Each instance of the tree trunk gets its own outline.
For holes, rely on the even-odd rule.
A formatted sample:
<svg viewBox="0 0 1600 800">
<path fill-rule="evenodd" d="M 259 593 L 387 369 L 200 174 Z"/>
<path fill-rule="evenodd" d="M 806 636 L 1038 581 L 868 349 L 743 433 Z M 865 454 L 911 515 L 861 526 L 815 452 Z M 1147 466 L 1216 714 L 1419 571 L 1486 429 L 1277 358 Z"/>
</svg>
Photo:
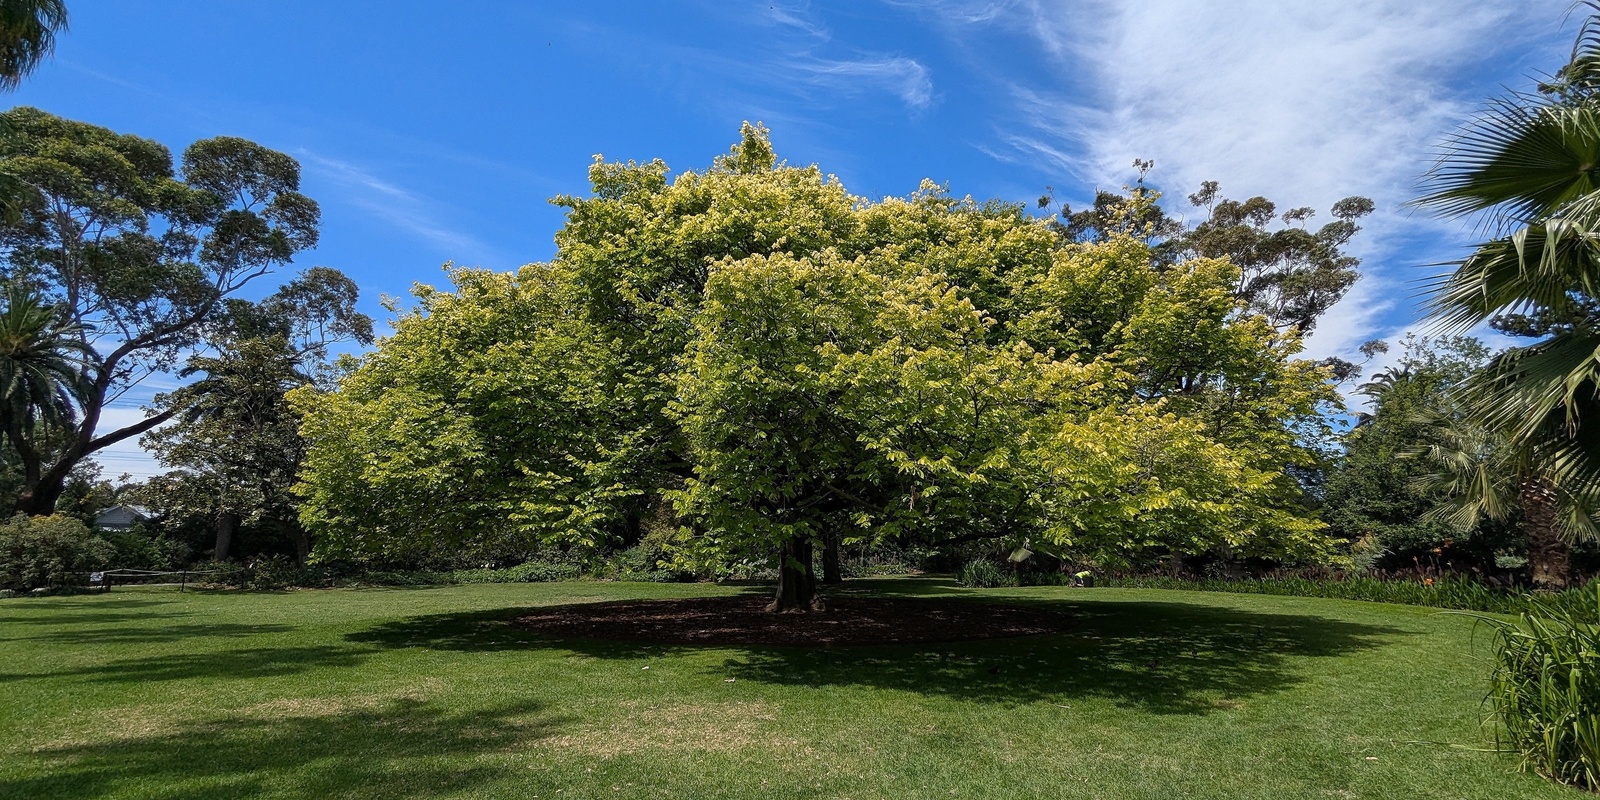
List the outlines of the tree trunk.
<svg viewBox="0 0 1600 800">
<path fill-rule="evenodd" d="M 219 562 L 228 561 L 235 533 L 240 523 L 240 515 L 230 512 L 223 512 L 218 515 L 216 523 L 216 541 L 214 555 L 214 560 Z"/>
<path fill-rule="evenodd" d="M 31 517 L 47 517 L 56 511 L 56 502 L 67 487 L 59 483 L 37 483 L 16 496 L 16 510 Z"/>
<path fill-rule="evenodd" d="M 1564 589 L 1569 583 L 1571 550 L 1560 534 L 1554 492 L 1539 479 L 1526 479 L 1521 485 L 1519 495 L 1531 577 L 1534 587 L 1540 589 Z"/>
<path fill-rule="evenodd" d="M 809 538 L 799 537 L 785 542 L 780 550 L 779 582 L 774 600 L 765 608 L 769 612 L 804 612 L 822 609 L 822 604 L 816 594 L 816 583 L 813 562 L 813 544 Z"/>
<path fill-rule="evenodd" d="M 15 426 L 8 424 L 6 428 L 7 438 L 21 462 L 23 475 L 23 486 L 17 497 L 13 511 L 31 516 L 47 516 L 54 512 L 55 505 L 64 489 L 64 482 L 57 482 L 52 486 L 41 486 L 42 468 L 41 457 L 23 433 Z"/>
<path fill-rule="evenodd" d="M 311 538 L 309 533 L 303 526 L 291 523 L 289 532 L 295 548 L 297 563 L 302 566 L 306 565 L 311 551 Z"/>
<path fill-rule="evenodd" d="M 643 539 L 643 510 L 635 509 L 628 512 L 625 519 L 626 528 L 623 545 L 624 548 L 630 548 L 638 544 Z"/>
<path fill-rule="evenodd" d="M 16 502 L 16 511 L 31 516 L 47 516 L 54 513 L 58 501 L 65 488 L 65 479 L 47 480 L 37 481 L 21 492 Z"/>
<path fill-rule="evenodd" d="M 93 431 L 101 415 L 98 404 L 90 404 L 78 424 L 75 441 L 46 468 L 40 454 L 27 445 L 16 448 L 24 463 L 24 483 L 15 505 L 15 511 L 33 516 L 53 514 L 73 468 L 94 453 L 111 444 L 137 436 L 154 428 L 175 416 L 178 410 L 174 408 L 146 418 L 139 422 L 96 438 Z M 98 390 L 103 395 L 111 373 L 107 372 L 96 384 Z"/>
<path fill-rule="evenodd" d="M 822 563 L 822 583 L 829 585 L 835 585 L 843 583 L 840 560 L 840 537 L 837 533 L 825 536 Z"/>
</svg>

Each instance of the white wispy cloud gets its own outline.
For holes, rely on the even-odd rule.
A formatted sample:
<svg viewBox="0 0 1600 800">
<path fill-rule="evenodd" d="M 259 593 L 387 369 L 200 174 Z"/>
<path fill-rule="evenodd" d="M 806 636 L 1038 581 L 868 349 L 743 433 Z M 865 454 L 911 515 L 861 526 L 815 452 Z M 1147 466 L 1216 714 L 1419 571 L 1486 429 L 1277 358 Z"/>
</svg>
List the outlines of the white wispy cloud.
<svg viewBox="0 0 1600 800">
<path fill-rule="evenodd" d="M 1367 278 L 1325 316 L 1307 347 L 1311 356 L 1348 355 L 1363 341 L 1383 332 L 1379 323 L 1393 314 L 1412 314 L 1411 283 L 1418 274 L 1413 265 L 1389 264 L 1407 238 L 1433 223 L 1403 210 L 1435 144 L 1481 100 L 1452 92 L 1452 78 L 1504 46 L 1508 23 L 1525 18 L 1547 20 L 1546 32 L 1555 32 L 1561 1 L 1514 6 L 1492 2 L 1416 3 L 1405 0 L 1358 0 L 1336 4 L 1154 0 L 1136 5 L 1097 3 L 1089 8 L 1110 20 L 1099 37 L 1079 41 L 1061 26 L 1035 27 L 1053 52 L 1069 52 L 1091 64 L 1102 91 L 1101 112 L 1079 116 L 1087 161 L 1100 181 L 1126 174 L 1134 157 L 1155 159 L 1162 184 L 1186 190 L 1207 179 L 1220 179 L 1231 196 L 1262 195 L 1324 211 L 1340 197 L 1357 194 L 1373 197 L 1379 209 L 1354 247 L 1368 262 Z"/>
<path fill-rule="evenodd" d="M 1009 17 L 1013 19 L 1032 18 L 1030 6 L 1037 5 L 1026 0 L 881 0 L 886 5 L 922 12 L 929 12 L 948 22 L 965 25 L 993 22 L 1003 17 Z M 1016 16 L 1019 11 L 1026 13 L 1023 17 Z"/>
<path fill-rule="evenodd" d="M 906 105 L 914 109 L 925 109 L 933 102 L 934 88 L 929 69 L 915 59 L 904 57 L 875 57 L 858 60 L 834 60 L 815 58 L 789 61 L 786 66 L 798 79 L 839 92 L 853 94 L 881 91 L 886 91 L 897 96 Z"/>
<path fill-rule="evenodd" d="M 1387 323 L 1413 311 L 1415 264 L 1454 257 L 1455 251 L 1415 257 L 1418 241 L 1460 243 L 1460 230 L 1405 211 L 1437 142 L 1477 107 L 1486 88 L 1462 77 L 1510 53 L 1541 49 L 1545 69 L 1553 68 L 1571 31 L 1561 27 L 1568 0 L 1461 0 L 1451 3 L 1419 3 L 1412 0 L 1351 0 L 1341 3 L 1286 3 L 1279 0 L 1016 0 L 1001 2 L 883 0 L 933 16 L 954 37 L 1007 36 L 1035 47 L 1056 78 L 1005 76 L 1011 114 L 995 124 L 992 140 L 976 146 L 999 160 L 1036 164 L 1085 185 L 1114 189 L 1131 179 L 1133 158 L 1154 159 L 1153 181 L 1181 196 L 1205 180 L 1219 180 L 1227 197 L 1258 195 L 1326 212 L 1335 200 L 1357 194 L 1373 198 L 1379 206 L 1354 244 L 1368 277 L 1322 320 L 1307 349 L 1314 356 L 1348 354 L 1365 339 L 1394 332 Z"/>
<path fill-rule="evenodd" d="M 466 260 L 487 258 L 494 252 L 490 246 L 472 235 L 440 224 L 441 208 L 424 198 L 353 163 L 302 150 L 295 153 L 308 171 L 342 190 L 345 201 L 392 225 L 401 232 L 426 241 L 453 259 Z"/>
<path fill-rule="evenodd" d="M 765 19 L 771 24 L 793 28 L 817 40 L 826 41 L 832 38 L 831 30 L 816 17 L 809 2 L 797 3 L 770 2 L 765 14 Z"/>
</svg>

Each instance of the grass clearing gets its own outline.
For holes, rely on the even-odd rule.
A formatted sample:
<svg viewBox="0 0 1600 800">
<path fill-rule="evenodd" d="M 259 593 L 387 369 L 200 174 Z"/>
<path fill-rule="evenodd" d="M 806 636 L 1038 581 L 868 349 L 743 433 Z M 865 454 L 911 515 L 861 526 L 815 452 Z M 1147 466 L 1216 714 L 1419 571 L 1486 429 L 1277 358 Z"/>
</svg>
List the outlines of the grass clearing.
<svg viewBox="0 0 1600 800">
<path fill-rule="evenodd" d="M 522 608 L 559 603 L 735 593 L 736 587 L 614 583 L 496 584 L 397 590 L 322 590 L 271 594 L 187 593 L 158 589 L 0 602 L 0 797 L 361 797 L 1030 798 L 1552 798 L 1584 796 L 1512 770 L 1512 759 L 1480 751 L 1487 633 L 1465 618 L 1419 608 L 1325 599 L 1152 590 L 1036 588 L 977 592 L 931 579 L 852 582 L 854 587 L 894 594 L 1046 604 L 1082 618 L 1070 633 L 950 644 L 818 649 L 680 646 L 550 641 L 505 623 Z"/>
</svg>

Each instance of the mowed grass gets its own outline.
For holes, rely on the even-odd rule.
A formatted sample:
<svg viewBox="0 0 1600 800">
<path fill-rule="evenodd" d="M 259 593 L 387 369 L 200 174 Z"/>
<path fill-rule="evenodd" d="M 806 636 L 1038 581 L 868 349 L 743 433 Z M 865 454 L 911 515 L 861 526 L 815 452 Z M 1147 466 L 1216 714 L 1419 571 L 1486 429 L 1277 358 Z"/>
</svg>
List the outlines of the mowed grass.
<svg viewBox="0 0 1600 800">
<path fill-rule="evenodd" d="M 1481 750 L 1486 636 L 1471 620 L 1426 609 L 1336 600 L 1149 590 L 1041 588 L 975 591 L 928 579 L 853 583 L 850 590 L 1048 604 L 1082 618 L 1071 633 L 988 642 L 838 649 L 696 648 L 546 640 L 504 624 L 520 608 L 545 604 L 738 592 L 732 587 L 606 583 L 480 585 L 426 589 L 180 594 L 168 588 L 0 603 L 0 798 L 184 797 L 851 798 L 1575 798 L 1583 795 L 1510 770 L 1510 760 Z"/>
</svg>

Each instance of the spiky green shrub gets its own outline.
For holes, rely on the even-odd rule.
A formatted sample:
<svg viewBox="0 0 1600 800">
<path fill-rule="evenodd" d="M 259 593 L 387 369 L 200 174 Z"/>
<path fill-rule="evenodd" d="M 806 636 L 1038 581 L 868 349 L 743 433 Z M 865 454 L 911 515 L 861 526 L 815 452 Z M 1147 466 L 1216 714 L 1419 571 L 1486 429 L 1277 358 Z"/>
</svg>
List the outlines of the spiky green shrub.
<svg viewBox="0 0 1600 800">
<path fill-rule="evenodd" d="M 976 559 L 963 565 L 957 574 L 957 581 L 963 585 L 974 588 L 991 588 L 1005 586 L 1015 586 L 1017 582 L 1014 574 L 989 559 Z"/>
<path fill-rule="evenodd" d="M 1518 755 L 1520 769 L 1534 771 L 1551 779 L 1592 790 L 1600 788 L 1600 623 L 1600 585 L 1595 586 L 1582 606 L 1569 597 L 1534 598 L 1515 621 L 1483 617 L 1483 621 L 1494 628 L 1494 668 L 1487 702 L 1496 717 L 1496 739 L 1502 748 Z"/>
</svg>

